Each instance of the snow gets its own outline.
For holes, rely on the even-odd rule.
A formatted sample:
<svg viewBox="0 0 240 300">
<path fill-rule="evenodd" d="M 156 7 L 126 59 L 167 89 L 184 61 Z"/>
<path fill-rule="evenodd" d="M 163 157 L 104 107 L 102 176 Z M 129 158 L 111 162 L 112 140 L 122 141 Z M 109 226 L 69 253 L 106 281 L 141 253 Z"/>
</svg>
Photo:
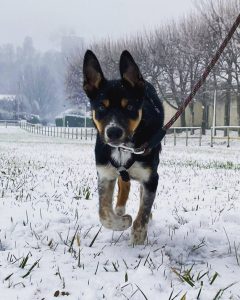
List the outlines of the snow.
<svg viewBox="0 0 240 300">
<path fill-rule="evenodd" d="M 198 140 L 192 141 L 187 148 L 182 139 L 175 148 L 170 141 L 163 148 L 159 170 L 160 179 L 157 195 L 153 209 L 153 218 L 149 225 L 148 238 L 145 245 L 132 247 L 129 243 L 130 237 L 130 229 L 124 232 L 114 232 L 101 227 L 98 218 L 98 206 L 97 183 L 92 143 L 85 144 L 81 141 L 47 137 L 29 133 L 19 128 L 10 127 L 6 128 L 0 127 L 0 299 L 36 300 L 65 299 L 69 300 L 88 299 L 161 299 L 181 299 L 185 293 L 187 300 L 196 299 L 201 288 L 199 299 L 207 300 L 214 299 L 218 292 L 222 299 L 240 299 L 240 157 L 239 153 L 240 145 L 238 141 L 233 142 L 228 149 L 225 144 L 219 144 L 211 148 L 207 142 L 201 147 L 197 146 Z M 139 185 L 133 181 L 126 212 L 136 217 L 139 198 Z M 25 264 L 22 260 L 28 256 Z"/>
<path fill-rule="evenodd" d="M 5 101 L 14 101 L 16 99 L 16 95 L 1 94 L 0 95 L 0 101 L 4 100 Z"/>
</svg>

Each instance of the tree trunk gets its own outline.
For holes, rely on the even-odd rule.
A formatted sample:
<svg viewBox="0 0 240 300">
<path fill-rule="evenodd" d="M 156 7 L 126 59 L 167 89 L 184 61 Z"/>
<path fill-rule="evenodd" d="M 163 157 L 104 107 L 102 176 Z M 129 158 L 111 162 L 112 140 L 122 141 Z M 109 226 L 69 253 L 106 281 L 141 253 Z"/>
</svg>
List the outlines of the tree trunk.
<svg viewBox="0 0 240 300">
<path fill-rule="evenodd" d="M 237 114 L 238 126 L 240 126 L 240 90 L 237 95 L 237 100 L 236 98 L 237 102 Z M 240 129 L 238 129 L 238 135 L 240 138 Z"/>
<path fill-rule="evenodd" d="M 193 127 L 194 127 L 195 122 L 194 109 L 194 105 L 195 104 L 191 103 L 190 102 L 189 107 L 191 115 L 191 122 L 190 126 Z M 192 128 L 191 130 L 191 135 L 195 134 L 194 133 L 194 131 Z"/>
<path fill-rule="evenodd" d="M 184 110 L 180 117 L 181 125 L 181 127 L 186 127 L 186 121 L 185 116 L 185 112 Z"/>
<path fill-rule="evenodd" d="M 204 105 L 202 121 L 202 134 L 204 135 L 206 134 L 206 130 L 208 121 L 208 107 L 206 101 L 203 102 Z"/>
<path fill-rule="evenodd" d="M 230 126 L 230 111 L 231 95 L 231 91 L 230 87 L 227 87 L 226 94 L 224 109 L 224 126 Z M 227 136 L 227 129 L 224 129 L 224 136 Z"/>
<path fill-rule="evenodd" d="M 231 71 L 228 75 L 227 81 L 226 94 L 224 109 L 224 126 L 230 126 L 230 116 L 231 98 L 231 94 L 232 80 L 232 76 Z M 224 136 L 227 136 L 227 129 L 225 129 L 224 132 Z"/>
</svg>

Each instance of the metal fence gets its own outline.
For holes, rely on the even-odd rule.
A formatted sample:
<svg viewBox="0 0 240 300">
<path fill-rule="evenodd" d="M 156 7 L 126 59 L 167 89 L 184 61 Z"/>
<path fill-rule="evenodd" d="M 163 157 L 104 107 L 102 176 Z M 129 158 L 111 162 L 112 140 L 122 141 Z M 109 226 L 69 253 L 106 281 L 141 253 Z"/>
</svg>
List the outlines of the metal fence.
<svg viewBox="0 0 240 300">
<path fill-rule="evenodd" d="M 226 140 L 227 142 L 227 147 L 230 147 L 230 140 L 240 140 L 240 138 L 237 134 L 235 135 L 231 135 L 232 133 L 240 130 L 240 126 L 217 126 L 213 127 L 215 128 L 211 127 L 211 146 L 212 148 L 215 140 Z M 216 130 L 221 130 L 222 135 L 218 135 L 218 131 Z M 224 133 L 225 129 L 227 131 L 227 135 L 225 137 Z"/>
<path fill-rule="evenodd" d="M 7 128 L 9 126 L 19 126 L 19 121 L 17 120 L 0 120 L 0 126 L 5 126 Z"/>
<path fill-rule="evenodd" d="M 96 136 L 96 132 L 95 128 L 70 127 L 65 127 L 47 126 L 43 126 L 39 124 L 32 124 L 24 121 L 20 121 L 20 127 L 25 130 L 32 133 L 41 135 L 71 139 L 90 140 L 94 140 Z"/>
<path fill-rule="evenodd" d="M 97 133 L 95 128 L 69 127 L 44 126 L 37 124 L 32 124 L 25 121 L 20 121 L 20 127 L 25 130 L 32 133 L 37 134 L 54 137 L 66 138 L 70 139 L 93 140 L 95 139 Z M 164 138 L 163 143 L 166 144 L 168 140 L 172 140 L 175 147 L 178 139 L 184 139 L 187 147 L 189 143 L 189 140 L 194 139 L 198 139 L 200 147 L 202 143 L 202 131 L 201 127 L 174 127 L 170 129 L 170 133 L 172 130 L 173 134 L 167 134 Z M 197 130 L 197 134 L 195 134 L 196 132 Z"/>
<path fill-rule="evenodd" d="M 202 128 L 200 127 L 173 127 L 171 128 L 170 128 L 169 132 L 173 131 L 173 135 L 170 134 L 166 135 L 165 136 L 163 141 L 165 146 L 166 142 L 166 140 L 171 139 L 173 139 L 173 143 L 175 147 L 177 143 L 177 139 L 185 139 L 185 143 L 187 147 L 190 139 L 198 139 L 198 143 L 200 147 L 202 144 Z M 179 134 L 177 133 L 182 133 L 185 132 L 185 134 Z M 195 135 L 195 131 L 199 132 Z"/>
<path fill-rule="evenodd" d="M 23 129 L 29 132 L 36 134 L 54 137 L 57 137 L 71 139 L 76 139 L 92 141 L 95 140 L 97 132 L 95 128 L 75 127 L 67 127 L 45 126 L 38 124 L 32 124 L 25 121 L 15 121 L 7 123 L 2 122 L 6 126 L 19 126 Z M 173 140 L 173 145 L 176 146 L 178 140 L 182 140 L 185 139 L 185 145 L 188 146 L 190 140 L 198 140 L 198 145 L 201 146 L 203 136 L 201 127 L 172 127 L 168 132 L 163 141 L 164 145 L 169 141 Z M 231 140 L 240 140 L 240 138 L 236 132 L 240 130 L 240 126 L 216 126 L 215 129 L 211 127 L 210 145 L 213 147 L 215 140 L 225 140 L 229 148 Z M 227 131 L 227 135 L 224 137 L 224 131 Z M 220 130 L 221 134 L 218 134 Z M 217 134 L 215 135 L 215 131 Z M 233 135 L 233 131 L 235 134 Z M 206 137 L 204 140 L 206 141 Z"/>
</svg>

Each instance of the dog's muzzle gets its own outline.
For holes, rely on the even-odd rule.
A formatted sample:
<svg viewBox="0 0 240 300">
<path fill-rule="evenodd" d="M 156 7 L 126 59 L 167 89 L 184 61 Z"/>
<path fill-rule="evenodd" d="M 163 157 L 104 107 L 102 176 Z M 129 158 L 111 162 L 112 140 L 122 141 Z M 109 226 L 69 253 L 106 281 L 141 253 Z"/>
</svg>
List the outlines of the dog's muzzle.
<svg viewBox="0 0 240 300">
<path fill-rule="evenodd" d="M 120 127 L 118 126 L 107 126 L 105 130 L 105 139 L 108 144 L 112 145 L 117 146 L 123 143 L 125 136 L 124 130 Z"/>
</svg>

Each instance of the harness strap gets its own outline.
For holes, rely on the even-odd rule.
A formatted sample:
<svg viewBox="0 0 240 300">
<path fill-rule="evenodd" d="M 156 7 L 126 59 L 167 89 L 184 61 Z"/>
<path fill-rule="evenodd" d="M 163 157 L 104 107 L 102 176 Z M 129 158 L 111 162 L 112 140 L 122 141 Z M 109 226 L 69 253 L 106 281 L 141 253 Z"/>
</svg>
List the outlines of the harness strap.
<svg viewBox="0 0 240 300">
<path fill-rule="evenodd" d="M 122 165 L 118 163 L 113 159 L 112 160 L 111 156 L 109 160 L 113 167 L 115 167 L 117 169 L 118 173 L 121 177 L 122 180 L 126 182 L 130 181 L 130 177 L 128 171 L 127 171 L 133 164 L 135 161 L 133 153 L 132 156 L 127 162 L 125 165 Z M 121 154 L 121 149 L 119 146 L 118 150 Z"/>
</svg>

